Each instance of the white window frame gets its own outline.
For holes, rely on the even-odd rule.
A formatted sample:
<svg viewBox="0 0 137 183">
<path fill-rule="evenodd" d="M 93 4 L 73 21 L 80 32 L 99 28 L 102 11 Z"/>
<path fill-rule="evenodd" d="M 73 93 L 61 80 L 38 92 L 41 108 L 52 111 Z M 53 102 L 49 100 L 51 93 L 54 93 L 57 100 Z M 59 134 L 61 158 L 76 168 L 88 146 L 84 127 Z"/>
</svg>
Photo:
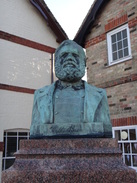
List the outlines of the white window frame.
<svg viewBox="0 0 137 183">
<path fill-rule="evenodd" d="M 131 166 L 128 166 L 136 170 L 137 173 L 137 166 L 134 166 L 133 163 L 133 156 L 137 156 L 137 153 L 133 153 L 132 151 L 132 147 L 133 143 L 137 144 L 137 125 L 133 125 L 131 126 L 124 126 L 116 127 L 112 127 L 112 130 L 113 138 L 117 138 L 115 136 L 115 131 L 120 131 L 120 135 L 122 131 L 127 130 L 128 132 L 128 140 L 123 140 L 121 137 L 118 141 L 118 144 L 121 144 L 122 150 L 122 156 L 123 158 L 122 157 L 124 164 L 125 162 L 125 156 L 127 156 L 127 155 L 131 157 Z M 130 129 L 134 129 L 136 133 L 136 139 L 132 140 L 130 140 L 130 139 L 129 135 L 130 137 L 129 131 Z M 130 152 L 126 153 L 124 148 L 125 146 L 123 145 L 128 143 L 130 146 Z"/>
<path fill-rule="evenodd" d="M 126 61 L 132 58 L 131 51 L 130 36 L 130 34 L 128 24 L 126 24 L 118 28 L 115 28 L 117 29 L 111 31 L 107 33 L 107 39 L 108 55 L 108 64 L 109 66 L 119 63 Z M 126 29 L 127 31 L 127 35 L 128 47 L 129 55 L 125 57 L 118 59 L 115 61 L 113 61 L 112 54 L 112 47 L 111 36 L 118 33 L 119 32 L 120 32 L 125 29 Z"/>
<path fill-rule="evenodd" d="M 3 159 L 2 157 L 3 162 L 3 166 L 2 167 L 4 171 L 6 168 L 5 169 L 6 165 L 6 160 L 11 159 L 15 159 L 15 156 L 8 156 L 6 155 L 7 151 L 7 138 L 11 138 L 9 137 L 13 138 L 11 137 L 16 137 L 17 142 L 16 151 L 20 150 L 19 149 L 19 145 L 18 147 L 19 141 L 19 137 L 25 137 L 25 138 L 29 139 L 29 130 L 23 129 L 15 129 L 11 130 L 7 130 L 3 132 L 5 132 L 4 138 L 5 136 L 5 142 L 4 140 L 5 145 L 4 143 L 5 148 L 4 146 L 5 150 L 5 154 L 3 154 Z M 13 136 L 8 135 L 7 136 L 8 132 L 15 132 L 18 134 L 16 135 L 11 135 Z M 27 135 L 22 135 L 20 136 L 19 133 L 22 132 L 27 133 Z"/>
</svg>

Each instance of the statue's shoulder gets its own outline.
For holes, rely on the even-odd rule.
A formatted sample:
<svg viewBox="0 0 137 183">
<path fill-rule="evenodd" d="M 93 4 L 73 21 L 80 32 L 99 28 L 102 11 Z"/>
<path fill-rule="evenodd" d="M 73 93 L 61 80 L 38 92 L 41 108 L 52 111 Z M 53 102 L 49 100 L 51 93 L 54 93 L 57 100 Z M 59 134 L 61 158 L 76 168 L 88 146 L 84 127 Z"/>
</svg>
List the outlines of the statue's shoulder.
<svg viewBox="0 0 137 183">
<path fill-rule="evenodd" d="M 34 94 L 36 98 L 38 98 L 49 93 L 49 92 L 54 91 L 55 85 L 55 83 L 50 84 L 52 85 L 47 85 L 39 89 L 35 90 L 35 93 Z"/>
<path fill-rule="evenodd" d="M 47 85 L 43 87 L 36 90 L 35 93 L 43 93 L 49 90 L 51 86 L 52 85 Z"/>
</svg>

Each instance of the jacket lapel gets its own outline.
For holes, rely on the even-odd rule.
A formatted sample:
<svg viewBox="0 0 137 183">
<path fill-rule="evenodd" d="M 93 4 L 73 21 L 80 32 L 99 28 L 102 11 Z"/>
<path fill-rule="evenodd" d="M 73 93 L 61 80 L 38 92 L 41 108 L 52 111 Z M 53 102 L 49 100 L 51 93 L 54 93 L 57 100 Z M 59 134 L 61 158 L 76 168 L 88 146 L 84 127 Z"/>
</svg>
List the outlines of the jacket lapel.
<svg viewBox="0 0 137 183">
<path fill-rule="evenodd" d="M 37 101 L 38 103 L 39 109 L 37 110 L 41 111 L 40 113 L 42 122 L 45 123 L 53 123 L 53 95 L 55 88 L 56 83 L 51 84 L 53 85 L 47 86 L 39 90 L 39 97 Z"/>
<path fill-rule="evenodd" d="M 93 122 L 94 120 L 94 116 L 97 108 L 99 104 L 103 97 L 103 94 L 102 90 L 91 85 L 90 86 L 87 82 L 83 82 L 85 83 L 85 94 L 84 109 L 84 122 Z"/>
</svg>

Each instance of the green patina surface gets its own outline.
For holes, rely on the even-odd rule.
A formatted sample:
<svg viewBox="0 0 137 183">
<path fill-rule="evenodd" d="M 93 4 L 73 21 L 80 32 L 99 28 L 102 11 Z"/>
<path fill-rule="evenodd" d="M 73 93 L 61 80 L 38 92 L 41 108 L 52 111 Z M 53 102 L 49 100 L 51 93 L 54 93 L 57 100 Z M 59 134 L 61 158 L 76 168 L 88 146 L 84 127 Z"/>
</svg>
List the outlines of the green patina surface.
<svg viewBox="0 0 137 183">
<path fill-rule="evenodd" d="M 32 116 L 32 121 L 30 131 L 30 138 L 34 138 L 59 137 L 69 136 L 75 137 L 80 136 L 103 137 L 111 137 L 112 133 L 112 127 L 110 119 L 109 110 L 106 93 L 105 89 L 98 88 L 89 84 L 81 79 L 85 73 L 86 57 L 82 47 L 81 47 L 73 41 L 67 40 L 62 43 L 56 51 L 55 56 L 55 71 L 56 75 L 59 80 L 52 84 L 53 85 L 46 86 L 36 91 L 34 97 L 34 102 Z"/>
</svg>

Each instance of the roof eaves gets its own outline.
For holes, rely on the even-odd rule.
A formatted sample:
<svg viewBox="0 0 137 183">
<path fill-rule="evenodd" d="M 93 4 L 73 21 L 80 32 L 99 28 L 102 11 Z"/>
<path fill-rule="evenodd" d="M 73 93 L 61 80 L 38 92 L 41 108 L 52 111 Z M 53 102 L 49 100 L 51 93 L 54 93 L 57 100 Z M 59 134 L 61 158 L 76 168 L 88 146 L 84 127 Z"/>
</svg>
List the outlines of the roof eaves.
<svg viewBox="0 0 137 183">
<path fill-rule="evenodd" d="M 55 34 L 57 38 L 56 41 L 60 43 L 65 40 L 69 38 L 68 37 L 67 35 L 60 25 L 57 21 L 52 13 L 46 4 L 43 0 L 30 0 L 30 1 L 40 12 L 42 14 L 48 25 L 52 30 Z"/>
<path fill-rule="evenodd" d="M 84 20 L 77 33 L 74 39 L 74 41 L 78 43 L 80 45 L 84 47 L 85 38 L 89 31 L 89 30 L 92 26 L 95 20 L 96 16 L 103 4 L 106 0 L 95 0 L 93 4 L 87 14 Z"/>
</svg>

